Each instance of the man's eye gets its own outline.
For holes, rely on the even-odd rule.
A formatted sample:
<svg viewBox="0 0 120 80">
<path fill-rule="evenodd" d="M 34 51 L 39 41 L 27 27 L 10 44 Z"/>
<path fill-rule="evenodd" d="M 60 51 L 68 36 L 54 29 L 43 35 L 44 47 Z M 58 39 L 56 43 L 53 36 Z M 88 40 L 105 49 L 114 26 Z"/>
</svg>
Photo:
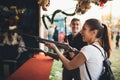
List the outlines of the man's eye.
<svg viewBox="0 0 120 80">
<path fill-rule="evenodd" d="M 78 26 L 80 24 L 73 24 Z"/>
</svg>

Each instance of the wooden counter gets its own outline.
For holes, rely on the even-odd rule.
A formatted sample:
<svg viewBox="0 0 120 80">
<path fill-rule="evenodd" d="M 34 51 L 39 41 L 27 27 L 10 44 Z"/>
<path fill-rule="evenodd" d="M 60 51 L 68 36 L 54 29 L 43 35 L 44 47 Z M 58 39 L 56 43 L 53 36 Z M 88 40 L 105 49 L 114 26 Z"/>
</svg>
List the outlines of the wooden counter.
<svg viewBox="0 0 120 80">
<path fill-rule="evenodd" d="M 49 80 L 49 77 L 51 70 L 53 62 L 53 59 L 49 57 L 44 55 L 45 54 L 38 54 L 34 56 L 36 58 L 31 58 L 27 61 L 18 69 L 11 75 L 9 76 L 7 80 Z"/>
</svg>

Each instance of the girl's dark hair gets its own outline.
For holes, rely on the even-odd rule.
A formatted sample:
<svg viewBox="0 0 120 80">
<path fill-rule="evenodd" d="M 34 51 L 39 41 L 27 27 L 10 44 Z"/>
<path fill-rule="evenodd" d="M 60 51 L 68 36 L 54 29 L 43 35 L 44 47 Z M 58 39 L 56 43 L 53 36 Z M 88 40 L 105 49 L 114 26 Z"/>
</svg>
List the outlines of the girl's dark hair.
<svg viewBox="0 0 120 80">
<path fill-rule="evenodd" d="M 99 20 L 95 19 L 88 19 L 86 22 L 86 24 L 88 24 L 91 30 L 98 30 L 98 32 L 96 36 L 97 38 L 101 38 L 101 43 L 103 44 L 101 44 L 104 49 L 107 53 L 107 56 L 109 59 L 110 55 L 111 48 L 110 43 L 110 38 L 107 26 L 106 25 L 101 23 Z"/>
</svg>

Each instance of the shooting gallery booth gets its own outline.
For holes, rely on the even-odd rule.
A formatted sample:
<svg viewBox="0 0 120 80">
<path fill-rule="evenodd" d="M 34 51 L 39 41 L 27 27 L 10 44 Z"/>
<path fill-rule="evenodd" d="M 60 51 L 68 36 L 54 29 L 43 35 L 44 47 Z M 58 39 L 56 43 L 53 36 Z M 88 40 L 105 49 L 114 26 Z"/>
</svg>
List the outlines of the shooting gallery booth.
<svg viewBox="0 0 120 80">
<path fill-rule="evenodd" d="M 46 56 L 43 54 L 37 54 L 41 52 L 39 51 L 31 50 L 32 47 L 33 48 L 39 48 L 39 42 L 34 38 L 30 36 L 28 36 L 30 35 L 37 36 L 39 36 L 39 32 L 40 32 L 39 28 L 40 26 L 39 22 L 40 22 L 39 18 L 40 14 L 40 5 L 38 4 L 38 0 L 0 0 L 0 80 L 40 80 L 48 80 L 49 78 L 50 73 L 53 61 L 53 58 Z M 24 45 L 30 48 L 30 49 L 26 49 L 24 46 Z M 29 35 L 27 36 L 22 34 L 29 34 Z"/>
<path fill-rule="evenodd" d="M 47 29 L 49 24 L 51 25 L 52 24 L 56 21 L 56 23 L 61 21 L 60 20 L 67 22 L 66 21 L 66 17 L 65 18 L 61 18 L 59 15 L 59 19 L 55 19 L 56 14 L 61 13 L 66 16 L 73 16 L 74 15 L 80 13 L 81 15 L 87 12 L 91 7 L 91 5 L 89 4 L 93 3 L 99 6 L 104 6 L 104 4 L 108 1 L 112 1 L 110 0 L 74 0 L 72 1 L 77 1 L 77 3 L 75 6 L 75 10 L 71 13 L 70 14 L 58 9 L 57 10 L 53 12 L 52 16 L 50 15 L 42 15 L 42 18 L 41 16 L 41 10 L 46 11 L 50 4 L 50 0 L 0 0 L 0 80 L 49 80 L 50 72 L 52 67 L 53 61 L 55 58 L 50 54 L 46 54 L 50 56 L 46 56 L 45 54 L 38 54 L 41 53 L 45 53 L 44 51 L 40 50 L 42 46 L 41 43 L 39 47 L 39 39 L 41 39 L 37 36 L 44 37 L 44 34 L 46 34 L 43 29 L 44 29 L 41 22 L 44 22 L 43 23 L 45 28 Z M 44 20 L 47 19 L 48 23 Z"/>
</svg>

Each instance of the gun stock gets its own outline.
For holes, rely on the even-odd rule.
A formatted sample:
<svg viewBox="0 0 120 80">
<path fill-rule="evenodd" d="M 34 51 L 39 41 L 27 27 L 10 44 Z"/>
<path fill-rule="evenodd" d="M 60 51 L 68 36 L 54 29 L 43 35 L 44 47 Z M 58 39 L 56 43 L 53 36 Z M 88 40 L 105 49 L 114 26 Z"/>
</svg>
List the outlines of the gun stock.
<svg viewBox="0 0 120 80">
<path fill-rule="evenodd" d="M 20 47 L 25 48 L 30 51 L 39 52 L 43 52 L 45 55 L 46 56 L 52 57 L 54 59 L 59 60 L 59 56 L 58 58 L 57 54 L 52 53 L 48 52 L 46 52 L 38 48 L 33 48 L 20 46 Z"/>
</svg>

